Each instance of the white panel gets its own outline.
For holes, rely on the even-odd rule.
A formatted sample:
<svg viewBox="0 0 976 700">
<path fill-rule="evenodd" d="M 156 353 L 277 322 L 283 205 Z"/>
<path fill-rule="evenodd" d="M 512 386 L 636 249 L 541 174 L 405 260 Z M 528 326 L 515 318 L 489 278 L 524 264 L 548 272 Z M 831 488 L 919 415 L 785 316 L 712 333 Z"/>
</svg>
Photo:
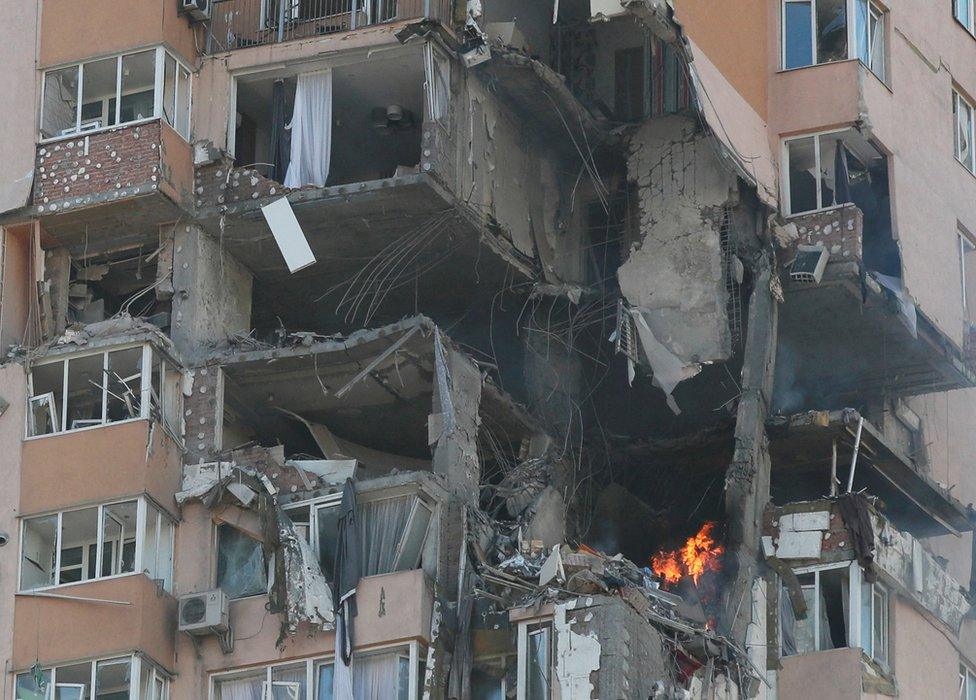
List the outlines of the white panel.
<svg viewBox="0 0 976 700">
<path fill-rule="evenodd" d="M 315 258 L 299 223 L 287 198 L 283 197 L 261 208 L 262 212 L 270 228 L 287 266 L 292 273 L 296 272 L 315 263 Z"/>
</svg>

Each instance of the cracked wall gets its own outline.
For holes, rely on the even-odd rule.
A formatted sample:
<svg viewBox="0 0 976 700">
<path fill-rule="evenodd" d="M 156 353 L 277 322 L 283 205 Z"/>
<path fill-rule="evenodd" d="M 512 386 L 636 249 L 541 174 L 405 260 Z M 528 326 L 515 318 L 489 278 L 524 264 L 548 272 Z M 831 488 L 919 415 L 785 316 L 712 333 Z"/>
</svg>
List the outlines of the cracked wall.
<svg viewBox="0 0 976 700">
<path fill-rule="evenodd" d="M 628 258 L 617 272 L 621 290 L 629 304 L 639 308 L 655 338 L 686 365 L 729 359 L 732 351 L 726 307 L 726 292 L 719 233 L 727 205 L 732 199 L 734 180 L 718 159 L 707 137 L 690 118 L 677 116 L 655 119 L 644 123 L 631 139 L 627 176 L 636 183 L 640 218 L 640 242 L 632 246 Z"/>
</svg>

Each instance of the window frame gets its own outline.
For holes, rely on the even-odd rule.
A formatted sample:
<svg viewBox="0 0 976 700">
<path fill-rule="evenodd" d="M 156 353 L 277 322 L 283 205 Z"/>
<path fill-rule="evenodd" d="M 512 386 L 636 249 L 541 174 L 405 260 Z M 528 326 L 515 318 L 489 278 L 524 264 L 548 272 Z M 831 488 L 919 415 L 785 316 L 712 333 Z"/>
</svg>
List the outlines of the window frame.
<svg viewBox="0 0 976 700">
<path fill-rule="evenodd" d="M 170 523 L 171 550 L 175 545 L 176 520 L 160 506 L 144 495 L 136 498 L 124 498 L 102 503 L 19 517 L 19 541 L 16 595 L 31 595 L 54 589 L 137 575 L 146 575 L 144 564 L 146 525 L 147 512 L 150 506 L 156 509 L 161 517 L 168 519 Z M 104 554 L 104 528 L 102 524 L 107 508 L 132 503 L 136 503 L 135 548 L 132 571 L 114 573 L 106 576 L 100 575 Z M 82 549 L 82 565 L 71 565 L 72 569 L 79 568 L 82 573 L 82 580 L 58 583 L 61 573 L 61 537 L 64 514 L 96 509 L 96 533 L 95 576 L 86 578 L 90 557 L 89 548 L 92 542 L 86 540 L 79 545 Z M 25 539 L 29 521 L 52 517 L 56 516 L 54 548 L 54 558 L 51 575 L 52 583 L 31 588 L 23 588 L 23 574 Z M 174 565 L 172 557 L 169 566 L 169 575 L 161 580 L 169 582 L 169 588 L 164 584 L 164 590 L 171 591 Z M 119 539 L 122 543 L 113 554 L 113 558 L 121 555 L 127 542 L 124 530 Z"/>
<path fill-rule="evenodd" d="M 976 105 L 964 95 L 958 86 L 953 85 L 952 89 L 953 135 L 953 149 L 955 160 L 972 174 L 976 176 Z M 964 106 L 969 115 L 969 127 L 968 142 L 969 154 L 968 163 L 962 159 L 961 140 L 961 124 L 960 117 Z"/>
<path fill-rule="evenodd" d="M 95 429 L 141 420 L 151 419 L 154 401 L 158 408 L 159 420 L 167 424 L 169 434 L 181 445 L 183 441 L 181 425 L 168 425 L 164 399 L 174 399 L 171 420 L 182 422 L 182 391 L 177 390 L 172 398 L 167 387 L 167 378 L 175 371 L 180 378 L 177 384 L 178 389 L 181 382 L 182 373 L 177 364 L 164 352 L 148 342 L 133 342 L 58 355 L 32 364 L 27 376 L 27 410 L 24 420 L 24 440 L 31 440 Z M 101 416 L 98 423 L 71 428 L 67 428 L 68 390 L 70 362 L 102 355 L 102 366 L 103 376 Z M 112 353 L 141 348 L 139 396 L 140 404 L 138 416 L 110 422 L 107 415 L 109 401 L 108 383 L 103 380 L 109 369 L 109 358 Z M 54 392 L 34 393 L 34 369 L 54 365 L 61 364 L 61 407 L 56 406 Z M 46 433 L 32 434 L 33 413 L 32 408 L 35 401 L 47 401 L 49 393 L 51 397 L 49 404 L 54 406 L 55 427 L 61 429 Z M 159 394 L 154 397 L 153 376 L 154 360 L 157 356 L 160 361 L 160 381 Z"/>
<path fill-rule="evenodd" d="M 129 697 L 133 700 L 170 700 L 170 685 L 173 678 L 148 657 L 140 652 L 123 655 L 103 656 L 50 666 L 43 666 L 40 671 L 48 673 L 46 697 L 53 697 L 55 689 L 60 687 L 85 688 L 84 684 L 72 683 L 58 684 L 57 679 L 58 668 L 88 664 L 90 668 L 89 672 L 88 689 L 94 698 L 97 680 L 97 671 L 100 664 L 119 663 L 127 661 L 129 665 Z M 158 699 L 143 698 L 141 686 L 142 668 L 144 664 L 151 668 L 155 694 L 156 680 L 162 680 L 162 694 Z M 31 670 L 27 669 L 13 674 L 14 693 L 16 693 L 17 682 L 20 677 L 29 674 Z"/>
<path fill-rule="evenodd" d="M 550 616 L 520 621 L 518 625 L 517 638 L 516 696 L 517 700 L 530 700 L 528 694 L 528 664 L 529 642 L 530 636 L 544 632 L 548 635 L 547 661 L 549 669 L 549 688 L 548 697 L 552 698 L 555 675 L 555 646 L 554 619 Z"/>
<path fill-rule="evenodd" d="M 846 127 L 816 132 L 799 134 L 782 139 L 781 156 L 783 165 L 781 169 L 782 187 L 782 199 L 787 217 L 804 216 L 851 205 L 848 203 L 824 206 L 823 205 L 821 153 L 821 137 L 844 133 L 854 130 L 853 126 Z M 790 161 L 789 143 L 813 137 L 815 166 L 816 171 L 817 207 L 813 209 L 800 212 L 793 212 L 793 204 L 791 200 Z"/>
<path fill-rule="evenodd" d="M 960 0 L 954 0 L 952 13 L 954 21 L 961 25 L 967 31 L 976 38 L 976 1 L 972 0 L 968 0 L 968 17 L 964 19 L 959 17 L 959 12 Z"/>
<path fill-rule="evenodd" d="M 38 111 L 38 144 L 51 143 L 71 138 L 99 133 L 119 128 L 143 124 L 156 120 L 164 121 L 187 142 L 191 142 L 192 122 L 193 72 L 180 57 L 162 45 L 145 47 L 117 54 L 52 66 L 41 70 L 40 103 Z M 152 116 L 120 123 L 121 109 L 121 97 L 127 94 L 136 94 L 144 91 L 132 90 L 122 93 L 123 65 L 124 58 L 150 51 L 154 51 L 153 108 Z M 102 97 L 104 113 L 109 108 L 103 103 L 115 100 L 115 123 L 90 129 L 83 128 L 84 66 L 109 59 L 116 60 L 116 83 L 114 96 Z M 69 68 L 76 68 L 77 86 L 74 128 L 69 132 L 44 137 L 45 97 L 49 74 Z M 176 63 L 176 89 L 174 93 L 174 106 L 179 104 L 179 77 L 181 67 L 188 77 L 189 89 L 187 101 L 187 126 L 185 135 L 177 127 L 177 117 L 174 112 L 174 124 L 169 124 L 163 113 L 163 85 L 166 57 L 171 57 Z"/>
<path fill-rule="evenodd" d="M 817 33 L 817 4 L 822 0 L 780 0 L 780 71 L 797 70 L 841 61 L 820 62 L 818 58 Z M 863 65 L 883 83 L 888 84 L 888 41 L 889 9 L 874 0 L 867 0 L 868 10 L 868 50 L 870 55 L 871 44 L 870 21 L 872 14 L 876 13 L 883 36 L 882 48 L 883 54 L 883 74 L 879 75 L 870 65 L 862 60 L 859 54 L 858 40 L 856 24 L 856 4 L 859 0 L 844 0 L 846 17 L 847 51 L 846 60 L 857 60 Z M 811 62 L 804 65 L 787 67 L 787 58 L 786 7 L 790 4 L 810 4 Z"/>
<path fill-rule="evenodd" d="M 865 654 L 876 661 L 886 670 L 890 670 L 890 646 L 891 591 L 880 582 L 870 583 L 865 582 L 860 564 L 856 561 L 821 564 L 795 568 L 793 572 L 797 575 L 815 573 L 814 609 L 808 612 L 808 619 L 812 615 L 814 626 L 813 634 L 815 651 L 796 654 L 800 657 L 806 653 L 818 653 L 825 650 L 819 649 L 820 643 L 820 582 L 820 572 L 848 568 L 848 601 L 847 646 L 859 648 Z M 883 659 L 874 655 L 873 644 L 874 623 L 872 606 L 872 628 L 868 632 L 872 645 L 871 653 L 864 645 L 861 615 L 863 588 L 870 587 L 873 596 L 878 591 L 885 599 L 885 615 L 882 626 L 885 655 Z M 779 641 L 780 654 L 782 654 L 782 637 Z"/>
<path fill-rule="evenodd" d="M 262 692 L 263 700 L 270 700 L 267 696 L 267 692 L 273 682 L 273 670 L 305 663 L 306 697 L 302 700 L 312 700 L 318 697 L 318 683 L 320 666 L 334 665 L 334 654 L 295 660 L 285 660 L 263 666 L 219 672 L 210 674 L 208 682 L 208 700 L 218 700 L 218 683 L 223 679 L 231 680 L 235 678 L 258 677 L 257 671 L 263 671 Z M 377 646 L 356 654 L 357 658 L 368 656 L 388 654 L 397 654 L 401 659 L 406 658 L 409 665 L 409 691 L 408 700 L 419 700 L 421 696 L 420 679 L 421 642 L 413 640 L 407 643 L 395 642 Z"/>
<path fill-rule="evenodd" d="M 211 521 L 213 526 L 213 557 L 212 574 L 213 588 L 219 588 L 226 593 L 226 590 L 220 585 L 219 566 L 219 551 L 221 538 L 220 531 L 221 526 L 233 529 L 243 537 L 245 537 L 256 543 L 259 548 L 263 546 L 262 542 L 250 536 L 243 530 L 234 526 L 232 523 L 226 522 Z M 264 585 L 264 589 L 256 593 L 235 597 L 227 593 L 228 600 L 232 601 L 245 600 L 258 597 L 267 596 L 268 571 L 265 565 L 264 572 L 265 580 Z M 264 559 L 262 555 L 262 563 Z"/>
</svg>

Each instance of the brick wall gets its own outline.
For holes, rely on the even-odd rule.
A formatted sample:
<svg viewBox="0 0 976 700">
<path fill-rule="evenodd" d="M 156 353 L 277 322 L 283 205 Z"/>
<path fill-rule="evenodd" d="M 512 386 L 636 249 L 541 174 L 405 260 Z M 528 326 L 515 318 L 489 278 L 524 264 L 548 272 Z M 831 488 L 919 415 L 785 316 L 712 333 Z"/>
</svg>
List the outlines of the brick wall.
<svg viewBox="0 0 976 700">
<path fill-rule="evenodd" d="M 791 218 L 790 223 L 796 224 L 798 237 L 789 251 L 790 257 L 796 252 L 796 245 L 823 245 L 830 254 L 829 262 L 862 262 L 863 214 L 854 204 L 841 207 Z"/>
<path fill-rule="evenodd" d="M 70 137 L 54 142 L 40 144 L 37 149 L 33 202 L 41 213 L 55 213 L 74 207 L 79 207 L 137 195 L 152 193 L 159 189 L 161 124 L 157 121 L 91 134 Z"/>
</svg>

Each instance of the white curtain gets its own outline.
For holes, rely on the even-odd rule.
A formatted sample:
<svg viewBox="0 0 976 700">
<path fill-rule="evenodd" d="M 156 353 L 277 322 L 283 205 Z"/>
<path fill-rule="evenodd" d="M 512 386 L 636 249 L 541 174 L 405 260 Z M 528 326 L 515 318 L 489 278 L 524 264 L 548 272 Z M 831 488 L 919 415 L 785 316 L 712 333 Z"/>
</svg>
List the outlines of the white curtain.
<svg viewBox="0 0 976 700">
<path fill-rule="evenodd" d="M 363 550 L 362 563 L 362 577 L 392 572 L 397 548 L 404 534 L 411 507 L 417 496 L 404 496 L 361 503 L 358 509 L 361 545 Z"/>
<path fill-rule="evenodd" d="M 262 700 L 264 680 L 265 676 L 261 676 L 219 681 L 217 686 L 218 692 L 218 700 Z"/>
<path fill-rule="evenodd" d="M 356 700 L 397 700 L 400 694 L 398 672 L 400 662 L 398 654 L 381 654 L 369 656 L 358 656 L 355 660 L 353 666 L 353 682 Z"/>
<path fill-rule="evenodd" d="M 291 138 L 290 163 L 283 184 L 291 189 L 310 185 L 321 187 L 325 185 L 329 174 L 331 154 L 332 126 L 332 69 L 300 74 L 298 78 L 293 114 L 290 126 Z"/>
</svg>

